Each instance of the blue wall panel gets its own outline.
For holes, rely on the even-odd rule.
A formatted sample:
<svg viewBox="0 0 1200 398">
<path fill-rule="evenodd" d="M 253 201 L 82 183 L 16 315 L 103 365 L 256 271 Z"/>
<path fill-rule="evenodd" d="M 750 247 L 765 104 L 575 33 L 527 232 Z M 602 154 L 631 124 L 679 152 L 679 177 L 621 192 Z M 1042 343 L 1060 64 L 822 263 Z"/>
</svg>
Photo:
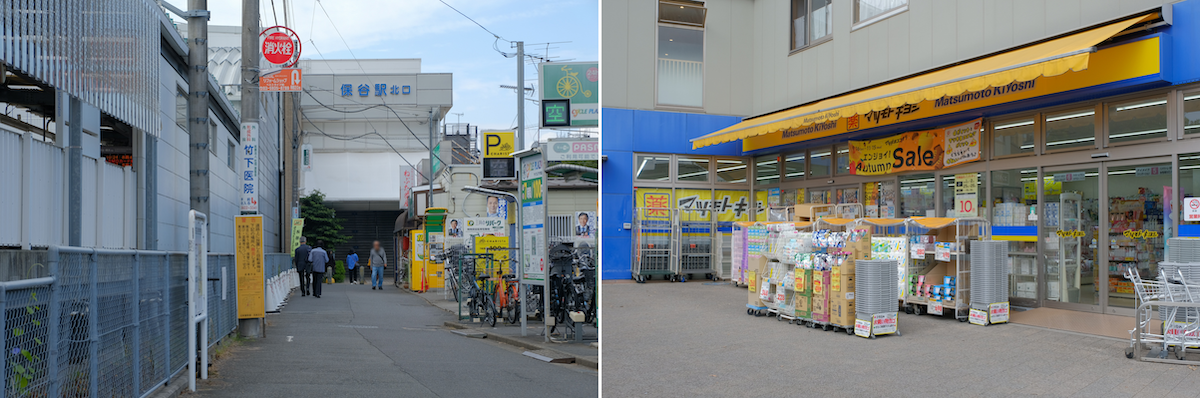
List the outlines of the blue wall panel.
<svg viewBox="0 0 1200 398">
<path fill-rule="evenodd" d="M 699 150 L 692 150 L 690 139 L 708 134 L 742 121 L 739 117 L 652 111 L 603 108 L 603 127 L 602 152 L 607 158 L 602 165 L 601 225 L 602 251 L 601 279 L 631 279 L 631 260 L 632 252 L 631 231 L 624 229 L 623 224 L 633 222 L 633 152 L 742 156 L 740 141 L 707 147 Z"/>
<path fill-rule="evenodd" d="M 1200 29 L 1200 0 L 1189 0 L 1166 6 L 1173 7 L 1173 20 L 1164 37 L 1163 61 L 1167 79 L 1174 84 L 1182 84 L 1200 81 Z"/>
</svg>

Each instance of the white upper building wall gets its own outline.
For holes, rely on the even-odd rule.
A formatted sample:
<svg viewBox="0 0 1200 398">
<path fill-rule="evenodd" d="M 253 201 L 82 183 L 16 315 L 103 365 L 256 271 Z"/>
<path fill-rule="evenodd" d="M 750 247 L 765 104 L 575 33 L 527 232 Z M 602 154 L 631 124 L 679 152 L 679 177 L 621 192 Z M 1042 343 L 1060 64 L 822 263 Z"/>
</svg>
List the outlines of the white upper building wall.
<svg viewBox="0 0 1200 398">
<path fill-rule="evenodd" d="M 833 0 L 832 31 L 829 39 L 796 51 L 791 50 L 791 1 L 776 0 L 705 0 L 707 12 L 704 41 L 703 107 L 693 109 L 656 105 L 657 1 L 637 0 L 605 0 L 602 5 L 604 107 L 750 116 L 769 113 L 1059 35 L 1160 7 L 1174 0 L 909 0 L 907 8 L 886 18 L 854 26 L 852 13 L 855 0 Z"/>
</svg>

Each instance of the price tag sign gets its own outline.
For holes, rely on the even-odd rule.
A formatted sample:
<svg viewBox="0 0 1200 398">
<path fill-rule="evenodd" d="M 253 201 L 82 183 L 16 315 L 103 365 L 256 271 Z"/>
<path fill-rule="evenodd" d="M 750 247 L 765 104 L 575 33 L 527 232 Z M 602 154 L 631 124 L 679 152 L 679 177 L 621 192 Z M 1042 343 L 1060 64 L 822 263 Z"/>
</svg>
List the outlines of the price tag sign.
<svg viewBox="0 0 1200 398">
<path fill-rule="evenodd" d="M 782 284 L 778 289 L 775 298 L 776 302 L 780 303 L 784 303 L 786 299 L 786 291 L 784 290 Z"/>
<path fill-rule="evenodd" d="M 980 325 L 982 326 L 987 324 L 988 318 L 988 312 L 986 311 L 975 309 L 971 309 L 969 315 L 969 321 L 971 324 Z"/>
<path fill-rule="evenodd" d="M 767 283 L 762 283 L 759 291 L 759 295 L 761 300 L 769 302 L 772 297 L 770 293 L 770 285 Z"/>
<path fill-rule="evenodd" d="M 798 293 L 804 293 L 806 286 L 806 273 L 802 270 L 798 269 L 796 270 L 795 285 L 794 290 Z"/>
<path fill-rule="evenodd" d="M 752 292 L 757 290 L 757 280 L 756 271 L 749 271 L 748 282 L 748 289 Z"/>
<path fill-rule="evenodd" d="M 924 259 L 926 254 L 926 249 L 924 244 L 913 244 L 910 249 L 911 257 L 914 259 Z"/>
<path fill-rule="evenodd" d="M 989 305 L 989 319 L 991 324 L 1006 323 L 1009 319 L 1009 313 L 1010 307 L 1008 302 L 1002 302 L 998 303 L 993 303 Z"/>
<path fill-rule="evenodd" d="M 976 204 L 977 200 L 977 193 L 970 193 L 968 194 L 957 194 L 955 197 L 955 207 L 958 217 L 973 217 L 977 215 L 978 211 Z"/>
<path fill-rule="evenodd" d="M 854 329 L 855 335 L 866 338 L 871 336 L 871 328 L 872 322 L 867 320 L 856 319 Z"/>
<path fill-rule="evenodd" d="M 872 326 L 872 331 L 874 335 L 883 335 L 896 333 L 897 329 L 897 312 L 888 312 L 890 313 L 876 314 L 873 315 Z"/>
<path fill-rule="evenodd" d="M 943 303 L 940 301 L 933 301 L 927 306 L 929 314 L 934 315 L 943 315 Z"/>
<path fill-rule="evenodd" d="M 951 251 L 948 243 L 938 242 L 935 246 L 935 259 L 938 261 L 950 261 L 950 255 Z"/>
</svg>

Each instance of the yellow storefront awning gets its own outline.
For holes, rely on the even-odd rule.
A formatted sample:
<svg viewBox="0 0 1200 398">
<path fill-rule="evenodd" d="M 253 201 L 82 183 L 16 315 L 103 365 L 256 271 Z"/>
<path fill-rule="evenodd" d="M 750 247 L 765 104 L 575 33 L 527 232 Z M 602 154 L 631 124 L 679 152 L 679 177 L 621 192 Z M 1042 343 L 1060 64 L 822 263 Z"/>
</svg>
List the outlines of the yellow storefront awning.
<svg viewBox="0 0 1200 398">
<path fill-rule="evenodd" d="M 918 75 L 899 81 L 823 100 L 807 105 L 745 120 L 737 124 L 692 140 L 694 149 L 782 131 L 799 129 L 839 118 L 885 110 L 993 87 L 1001 87 L 1015 82 L 1028 81 L 1044 76 L 1056 76 L 1072 71 L 1087 70 L 1089 60 L 1095 46 L 1138 23 L 1159 18 L 1158 13 L 1131 18 L 1079 33 L 939 70 Z"/>
</svg>

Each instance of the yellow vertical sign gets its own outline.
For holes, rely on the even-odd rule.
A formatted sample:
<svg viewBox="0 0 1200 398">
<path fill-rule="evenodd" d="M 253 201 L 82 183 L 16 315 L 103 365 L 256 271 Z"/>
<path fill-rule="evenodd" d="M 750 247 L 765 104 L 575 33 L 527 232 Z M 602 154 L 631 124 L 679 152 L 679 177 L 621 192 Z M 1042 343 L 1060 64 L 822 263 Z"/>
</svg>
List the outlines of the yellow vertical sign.
<svg viewBox="0 0 1200 398">
<path fill-rule="evenodd" d="M 410 247 L 411 259 L 411 263 L 409 272 L 410 278 L 410 288 L 413 290 L 420 290 L 422 285 L 422 276 L 425 272 L 426 245 L 425 232 L 420 230 L 412 230 L 411 235 L 412 243 Z"/>
<path fill-rule="evenodd" d="M 300 239 L 303 234 L 304 218 L 292 218 L 291 245 L 289 253 L 294 255 L 296 249 L 300 244 Z"/>
<path fill-rule="evenodd" d="M 237 216 L 235 220 L 236 266 L 238 319 L 265 318 L 264 268 L 262 218 L 260 214 L 250 216 Z"/>
</svg>

